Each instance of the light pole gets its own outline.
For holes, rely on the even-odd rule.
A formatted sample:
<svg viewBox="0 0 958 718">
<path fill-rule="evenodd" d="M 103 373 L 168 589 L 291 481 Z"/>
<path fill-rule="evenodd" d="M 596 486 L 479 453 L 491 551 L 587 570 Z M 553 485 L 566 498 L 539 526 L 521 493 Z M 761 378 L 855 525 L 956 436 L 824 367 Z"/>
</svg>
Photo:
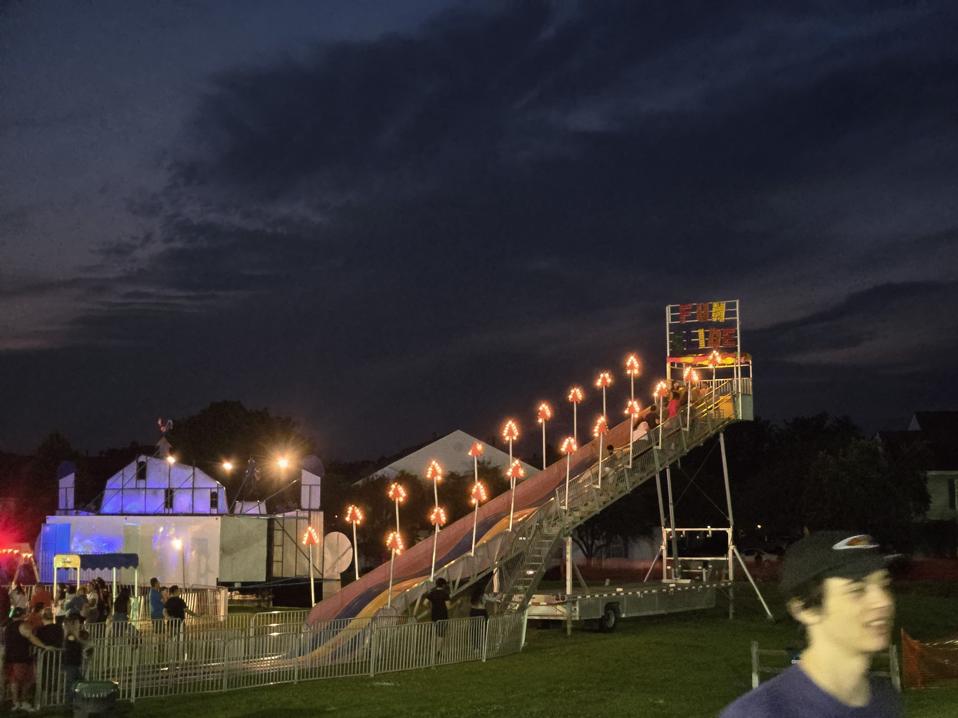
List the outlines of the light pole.
<svg viewBox="0 0 958 718">
<path fill-rule="evenodd" d="M 515 421 L 509 418 L 503 425 L 501 433 L 502 438 L 508 443 L 509 449 L 509 462 L 511 467 L 513 460 L 513 443 L 518 439 L 519 435 L 518 427 Z"/>
<path fill-rule="evenodd" d="M 434 505 L 438 508 L 438 483 L 443 479 L 443 470 L 440 464 L 436 460 L 432 460 L 427 467 L 426 472 L 426 478 L 433 483 L 434 491 Z"/>
<path fill-rule="evenodd" d="M 708 363 L 712 370 L 711 410 L 715 412 L 716 382 L 716 369 L 721 363 L 721 355 L 717 350 L 713 350 L 709 356 Z"/>
<path fill-rule="evenodd" d="M 577 407 L 584 399 L 584 393 L 581 387 L 577 386 L 572 386 L 566 399 L 573 405 L 573 438 L 577 441 Z"/>
<path fill-rule="evenodd" d="M 665 381 L 660 381 L 656 386 L 653 395 L 653 400 L 657 400 L 658 406 L 658 432 L 659 434 L 657 444 L 658 448 L 662 449 L 663 423 L 663 401 L 665 396 L 668 391 L 668 386 Z"/>
<path fill-rule="evenodd" d="M 434 579 L 435 571 L 435 567 L 437 552 L 438 539 L 441 527 L 447 522 L 447 515 L 444 509 L 436 504 L 431 511 L 429 517 L 429 521 L 435 527 L 432 555 L 432 559 L 430 575 L 430 580 Z"/>
<path fill-rule="evenodd" d="M 176 458 L 172 454 L 168 454 L 165 459 L 168 465 L 168 479 L 167 494 L 164 501 L 164 508 L 167 512 L 172 513 L 175 504 L 171 478 L 172 467 L 176 462 Z M 166 498 L 169 498 L 169 506 L 167 506 Z"/>
<path fill-rule="evenodd" d="M 474 523 L 472 535 L 472 542 L 471 555 L 475 556 L 475 551 L 477 532 L 478 509 L 480 504 L 488 499 L 488 493 L 486 487 L 477 478 L 472 487 L 470 494 L 471 502 L 474 506 Z"/>
<path fill-rule="evenodd" d="M 610 372 L 606 371 L 601 371 L 597 377 L 595 384 L 596 387 L 602 389 L 602 412 L 603 416 L 607 415 L 606 398 L 606 390 L 612 383 L 612 377 Z"/>
<path fill-rule="evenodd" d="M 699 379 L 698 374 L 693 368 L 689 367 L 685 371 L 683 377 L 686 383 L 687 418 L 686 427 L 688 431 L 691 427 L 692 388 L 694 384 L 698 382 Z"/>
<path fill-rule="evenodd" d="M 467 454 L 474 459 L 474 481 L 479 482 L 478 471 L 478 458 L 483 454 L 484 448 L 483 444 L 477 441 L 472 444 Z"/>
<path fill-rule="evenodd" d="M 626 358 L 625 366 L 626 372 L 630 379 L 630 400 L 635 400 L 634 387 L 635 378 L 640 374 L 640 363 L 638 358 L 635 354 L 631 354 Z"/>
<path fill-rule="evenodd" d="M 353 544 L 353 558 L 356 581 L 360 576 L 359 572 L 358 557 L 357 526 L 363 521 L 364 517 L 363 513 L 360 508 L 355 505 L 350 505 L 346 507 L 345 518 L 346 522 L 352 524 Z"/>
<path fill-rule="evenodd" d="M 310 590 L 311 602 L 311 606 L 315 606 L 316 602 L 315 597 L 315 589 L 314 568 L 313 547 L 319 543 L 319 537 L 313 526 L 308 526 L 305 531 L 302 540 L 303 544 L 308 547 L 309 573 Z"/>
<path fill-rule="evenodd" d="M 510 482 L 511 495 L 510 500 L 509 531 L 513 530 L 513 519 L 515 499 L 516 480 L 522 478 L 526 475 L 519 460 L 513 460 L 507 472 Z"/>
<path fill-rule="evenodd" d="M 593 429 L 593 436 L 599 439 L 598 479 L 598 487 L 601 491 L 602 483 L 602 468 L 604 449 L 604 437 L 608 432 L 608 427 L 605 415 L 598 417 Z"/>
<path fill-rule="evenodd" d="M 388 534 L 386 542 L 386 546 L 391 552 L 389 579 L 387 599 L 387 607 L 391 607 L 391 601 L 394 576 L 394 563 L 396 555 L 401 553 L 404 549 L 402 538 L 399 532 L 395 531 Z"/>
<path fill-rule="evenodd" d="M 625 413 L 629 418 L 629 460 L 628 467 L 632 469 L 633 459 L 633 426 L 635 419 L 641 411 L 640 403 L 633 399 L 628 401 Z"/>
<path fill-rule="evenodd" d="M 396 527 L 396 533 L 398 534 L 400 526 L 399 521 L 399 505 L 406 499 L 407 494 L 402 485 L 397 482 L 392 482 L 389 487 L 387 494 L 389 499 L 393 501 L 395 505 Z"/>
<path fill-rule="evenodd" d="M 544 471 L 547 467 L 546 454 L 546 422 L 552 418 L 552 410 L 550 405 L 546 402 L 542 402 L 538 407 L 537 412 L 537 421 L 542 425 L 542 467 Z"/>
<path fill-rule="evenodd" d="M 566 437 L 562 443 L 560 450 L 566 457 L 566 473 L 565 486 L 564 509 L 568 509 L 569 488 L 570 478 L 571 457 L 577 450 L 577 444 L 574 437 Z"/>
</svg>

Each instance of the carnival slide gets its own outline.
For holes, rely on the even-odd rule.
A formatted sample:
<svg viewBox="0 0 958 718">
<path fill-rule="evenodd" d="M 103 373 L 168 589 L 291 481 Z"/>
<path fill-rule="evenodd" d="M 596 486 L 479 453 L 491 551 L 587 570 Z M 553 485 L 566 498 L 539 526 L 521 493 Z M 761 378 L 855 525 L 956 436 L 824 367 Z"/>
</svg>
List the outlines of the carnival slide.
<svg viewBox="0 0 958 718">
<path fill-rule="evenodd" d="M 309 624 L 336 619 L 373 617 L 387 604 L 390 564 L 386 562 L 345 587 L 339 592 L 315 605 L 307 620 Z M 513 520 L 516 525 L 529 518 L 563 486 L 566 478 L 566 459 L 564 458 L 517 485 L 515 492 L 515 509 Z M 432 555 L 433 539 L 431 535 L 395 558 L 392 594 L 393 601 L 402 593 L 429 580 Z M 472 512 L 441 529 L 438 541 L 436 564 L 437 571 L 443 566 L 469 553 L 472 540 L 473 516 Z M 506 490 L 478 509 L 477 545 L 509 529 L 510 490 Z M 598 461 L 598 440 L 594 439 L 572 455 L 570 474 L 574 477 Z M 610 430 L 603 439 L 605 447 L 614 446 L 617 451 L 627 451 L 629 435 L 629 421 L 625 420 Z M 640 441 L 635 443 L 634 452 L 648 447 L 648 442 Z M 477 551 L 477 560 L 482 555 Z"/>
</svg>

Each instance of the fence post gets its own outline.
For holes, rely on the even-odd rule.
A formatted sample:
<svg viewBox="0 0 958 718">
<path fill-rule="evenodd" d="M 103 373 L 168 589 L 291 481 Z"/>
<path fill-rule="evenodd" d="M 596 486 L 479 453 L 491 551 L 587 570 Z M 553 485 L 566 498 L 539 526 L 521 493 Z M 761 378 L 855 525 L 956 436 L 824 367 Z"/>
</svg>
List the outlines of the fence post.
<svg viewBox="0 0 958 718">
<path fill-rule="evenodd" d="M 377 655 L 377 632 L 375 622 L 371 622 L 370 627 L 370 661 L 369 674 L 372 678 L 375 674 L 375 667 Z"/>
<path fill-rule="evenodd" d="M 133 645 L 130 687 L 130 698 L 131 704 L 135 703 L 137 694 L 137 682 L 138 668 L 140 664 L 140 645 Z"/>
<path fill-rule="evenodd" d="M 521 637 L 519 649 L 520 651 L 525 647 L 526 642 L 527 617 L 529 608 L 527 606 L 522 614 Z"/>
<path fill-rule="evenodd" d="M 754 689 L 758 687 L 760 682 L 759 669 L 759 645 L 757 641 L 752 641 L 750 646 L 751 654 L 752 674 L 751 678 L 752 682 L 752 688 Z"/>
<path fill-rule="evenodd" d="M 297 639 L 297 650 L 296 655 L 294 658 L 294 664 L 293 683 L 295 684 L 299 682 L 300 663 L 303 656 L 303 638 L 306 633 L 301 632 Z"/>
<path fill-rule="evenodd" d="M 229 644 L 231 639 L 228 637 L 224 637 L 223 644 L 222 678 L 222 683 L 221 690 L 225 692 L 228 690 L 229 680 L 229 675 L 230 653 Z"/>
<path fill-rule="evenodd" d="M 481 659 L 483 663 L 487 661 L 490 625 L 496 617 L 494 616 L 488 616 L 484 624 L 484 630 L 482 652 L 482 657 Z"/>
</svg>

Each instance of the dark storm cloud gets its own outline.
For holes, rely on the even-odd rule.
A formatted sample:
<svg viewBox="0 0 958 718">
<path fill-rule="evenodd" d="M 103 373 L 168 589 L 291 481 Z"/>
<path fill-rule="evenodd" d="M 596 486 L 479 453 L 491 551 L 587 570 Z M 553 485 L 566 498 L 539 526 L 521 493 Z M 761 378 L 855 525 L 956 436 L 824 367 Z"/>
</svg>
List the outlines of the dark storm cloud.
<svg viewBox="0 0 958 718">
<path fill-rule="evenodd" d="M 786 10 L 747 3 L 655 6 L 631 3 L 507 3 L 485 12 L 448 11 L 413 32 L 326 46 L 269 64 L 242 65 L 212 78 L 173 149 L 168 185 L 154 196 L 130 197 L 129 208 L 151 228 L 103 244 L 99 263 L 79 285 L 85 311 L 71 326 L 69 342 L 87 347 L 123 346 L 166 357 L 163 367 L 141 366 L 150 381 L 177 384 L 205 402 L 225 391 L 250 392 L 305 417 L 336 446 L 375 451 L 457 425 L 482 433 L 507 406 L 556 392 L 639 346 L 651 366 L 661 361 L 662 304 L 744 294 L 747 317 L 760 320 L 744 332 L 783 408 L 796 405 L 788 377 L 854 366 L 900 368 L 950 344 L 948 332 L 917 332 L 909 320 L 928 301 L 940 306 L 957 298 L 947 259 L 954 257 L 954 225 L 939 197 L 954 180 L 958 148 L 953 129 L 958 82 L 953 7 L 866 4 Z M 354 432 L 387 410 L 402 414 L 396 436 L 358 439 Z M 921 216 L 920 230 L 913 218 L 886 216 L 890 202 Z"/>
</svg>

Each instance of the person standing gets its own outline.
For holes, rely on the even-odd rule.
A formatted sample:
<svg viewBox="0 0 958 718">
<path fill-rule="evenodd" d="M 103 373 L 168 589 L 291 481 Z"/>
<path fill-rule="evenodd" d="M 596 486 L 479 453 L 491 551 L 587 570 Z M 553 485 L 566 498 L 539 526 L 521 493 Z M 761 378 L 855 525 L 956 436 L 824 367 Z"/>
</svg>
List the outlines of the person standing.
<svg viewBox="0 0 958 718">
<path fill-rule="evenodd" d="M 5 648 L 3 657 L 4 681 L 9 685 L 13 704 L 13 710 L 35 711 L 28 699 L 35 682 L 35 674 L 31 646 L 45 650 L 45 645 L 36 637 L 25 620 L 26 612 L 22 607 L 13 607 L 10 612 L 10 619 L 4 629 L 4 638 Z"/>
<path fill-rule="evenodd" d="M 430 610 L 431 620 L 435 626 L 435 634 L 437 638 L 437 644 L 436 649 L 437 655 L 441 651 L 442 643 L 445 634 L 446 626 L 445 622 L 449 619 L 448 603 L 450 600 L 450 594 L 447 582 L 445 578 L 440 577 L 436 579 L 435 586 L 425 597 L 430 603 L 431 612 Z"/>
<path fill-rule="evenodd" d="M 58 624 L 55 619 L 55 616 L 51 608 L 45 608 L 42 613 L 42 625 L 34 631 L 35 636 L 48 648 L 62 648 L 63 638 L 64 634 L 62 625 Z"/>
<path fill-rule="evenodd" d="M 167 600 L 164 606 L 164 611 L 166 618 L 176 622 L 172 629 L 174 633 L 179 632 L 187 614 L 196 618 L 199 614 L 189 609 L 184 601 L 180 596 L 180 591 L 178 585 L 172 585 L 169 590 L 170 597 Z"/>
<path fill-rule="evenodd" d="M 789 547 L 783 558 L 781 586 L 789 614 L 805 629 L 807 645 L 796 664 L 732 703 L 721 713 L 721 718 L 811 718 L 815 717 L 898 718 L 904 715 L 897 694 L 888 683 L 869 678 L 868 672 L 873 655 L 888 648 L 894 616 L 894 605 L 885 558 L 871 536 L 845 531 L 823 531 L 809 535 Z"/>
<path fill-rule="evenodd" d="M 85 614 L 88 606 L 87 593 L 87 586 L 82 586 L 75 588 L 71 583 L 68 588 L 68 597 L 66 605 L 66 610 L 68 615 L 75 612 L 81 615 Z"/>
<path fill-rule="evenodd" d="M 164 600 L 158 579 L 154 577 L 150 579 L 150 587 L 148 596 L 148 600 L 151 620 L 162 620 L 164 617 Z"/>
<path fill-rule="evenodd" d="M 80 614 L 73 612 L 68 615 L 63 625 L 64 636 L 63 641 L 63 652 L 61 660 L 61 669 L 64 676 L 64 682 L 67 704 L 72 705 L 74 697 L 74 687 L 82 676 L 82 666 L 84 653 L 89 641 L 89 636 L 86 631 L 82 630 L 82 618 Z"/>
</svg>

